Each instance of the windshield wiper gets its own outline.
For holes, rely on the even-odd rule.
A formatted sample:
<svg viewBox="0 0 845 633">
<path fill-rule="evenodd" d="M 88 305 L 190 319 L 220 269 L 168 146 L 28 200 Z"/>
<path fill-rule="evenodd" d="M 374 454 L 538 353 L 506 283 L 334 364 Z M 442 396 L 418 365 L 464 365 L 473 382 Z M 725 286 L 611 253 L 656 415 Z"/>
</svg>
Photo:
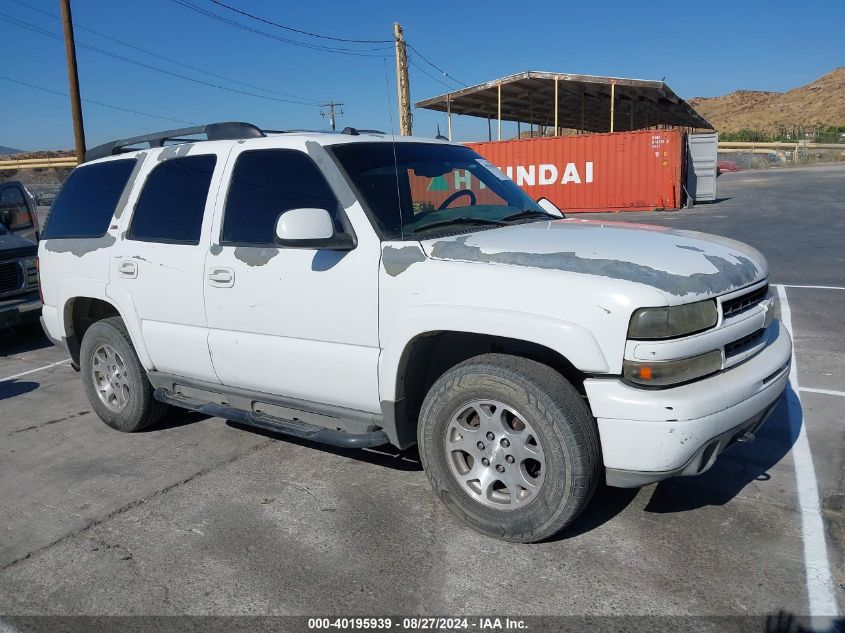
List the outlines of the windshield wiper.
<svg viewBox="0 0 845 633">
<path fill-rule="evenodd" d="M 541 216 L 551 220 L 553 217 L 546 213 L 538 210 L 528 209 L 504 217 L 502 220 L 504 222 L 535 216 Z"/>
<path fill-rule="evenodd" d="M 496 225 L 500 226 L 507 223 L 502 220 L 497 220 L 485 218 L 457 217 L 458 218 L 453 218 L 436 221 L 413 229 L 411 233 L 415 233 L 435 228 L 457 224 L 469 224 Z"/>
</svg>

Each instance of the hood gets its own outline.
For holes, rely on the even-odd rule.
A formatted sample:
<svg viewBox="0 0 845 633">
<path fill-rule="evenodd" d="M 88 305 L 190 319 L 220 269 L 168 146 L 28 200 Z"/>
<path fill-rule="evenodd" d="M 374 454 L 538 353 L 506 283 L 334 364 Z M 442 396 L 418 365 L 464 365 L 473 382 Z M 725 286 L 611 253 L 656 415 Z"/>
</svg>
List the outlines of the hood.
<svg viewBox="0 0 845 633">
<path fill-rule="evenodd" d="M 433 259 L 465 261 L 559 270 L 574 273 L 605 277 L 644 284 L 662 291 L 673 304 L 680 298 L 687 300 L 720 295 L 767 278 L 768 267 L 765 259 L 759 251 L 741 242 L 704 233 L 647 225 L 575 219 L 527 223 L 460 235 L 421 241 L 426 254 Z"/>
<path fill-rule="evenodd" d="M 25 257 L 32 257 L 37 255 L 38 247 L 35 243 L 14 234 L 4 232 L 0 234 L 0 261 Z"/>
</svg>

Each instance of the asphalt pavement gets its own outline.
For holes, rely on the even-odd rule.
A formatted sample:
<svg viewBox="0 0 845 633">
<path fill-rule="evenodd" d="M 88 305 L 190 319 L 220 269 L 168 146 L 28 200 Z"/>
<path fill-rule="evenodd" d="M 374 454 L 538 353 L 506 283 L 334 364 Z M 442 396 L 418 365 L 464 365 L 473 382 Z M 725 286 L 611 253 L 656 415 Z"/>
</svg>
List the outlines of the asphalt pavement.
<svg viewBox="0 0 845 633">
<path fill-rule="evenodd" d="M 156 428 L 130 436 L 108 429 L 90 409 L 77 374 L 41 336 L 0 335 L 0 615 L 208 614 L 219 615 L 537 614 L 744 615 L 805 614 L 826 598 L 845 614 L 845 428 L 841 412 L 845 403 L 845 168 L 836 166 L 727 174 L 719 178 L 719 202 L 684 211 L 591 215 L 595 219 L 652 223 L 711 232 L 746 241 L 767 254 L 773 284 L 783 284 L 795 340 L 799 391 L 791 390 L 752 444 L 735 446 L 703 476 L 670 480 L 634 491 L 601 487 L 584 515 L 556 540 L 534 545 L 514 545 L 483 537 L 464 527 L 434 498 L 414 451 L 340 450 L 262 433 L 221 420 L 175 410 Z M 815 508 L 807 481 L 809 476 L 818 496 Z"/>
</svg>

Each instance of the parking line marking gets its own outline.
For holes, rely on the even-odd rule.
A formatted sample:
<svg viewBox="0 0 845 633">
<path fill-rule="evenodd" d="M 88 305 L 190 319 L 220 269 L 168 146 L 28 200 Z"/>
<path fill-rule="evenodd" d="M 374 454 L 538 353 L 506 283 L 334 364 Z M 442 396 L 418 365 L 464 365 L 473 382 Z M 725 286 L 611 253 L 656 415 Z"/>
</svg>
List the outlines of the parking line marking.
<svg viewBox="0 0 845 633">
<path fill-rule="evenodd" d="M 778 287 L 785 287 L 794 288 L 811 289 L 834 290 L 845 290 L 845 287 L 834 286 L 816 285 L 806 285 L 784 284 L 772 284 Z"/>
<path fill-rule="evenodd" d="M 800 397 L 800 390 L 795 350 L 793 345 L 789 378 L 794 395 L 787 394 L 790 427 L 795 440 L 792 450 L 801 520 L 806 580 L 810 615 L 836 617 L 838 609 L 834 592 L 834 582 L 829 563 L 816 475 L 809 445 Z M 790 309 L 785 288 L 778 285 L 778 294 L 780 302 L 781 322 L 794 340 Z M 800 428 L 794 428 L 800 423 Z"/>
<path fill-rule="evenodd" d="M 4 378 L 0 378 L 0 383 L 16 379 L 20 377 L 41 371 L 67 363 L 69 363 L 71 359 L 66 359 L 61 361 L 30 370 L 13 375 Z"/>
<path fill-rule="evenodd" d="M 832 390 L 816 388 L 802 387 L 801 386 L 800 391 L 819 394 L 830 395 L 834 396 L 845 397 L 845 392 L 841 391 Z"/>
</svg>

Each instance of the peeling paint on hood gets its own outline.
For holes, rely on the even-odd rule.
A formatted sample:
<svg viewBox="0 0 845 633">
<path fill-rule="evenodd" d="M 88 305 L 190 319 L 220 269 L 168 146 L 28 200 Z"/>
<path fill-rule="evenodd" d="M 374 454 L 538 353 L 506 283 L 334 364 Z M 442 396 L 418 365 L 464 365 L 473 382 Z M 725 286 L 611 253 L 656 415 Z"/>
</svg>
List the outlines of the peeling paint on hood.
<svg viewBox="0 0 845 633">
<path fill-rule="evenodd" d="M 434 259 L 476 262 L 551 269 L 641 283 L 655 288 L 667 294 L 687 299 L 719 295 L 751 284 L 768 277 L 768 268 L 765 258 L 756 249 L 737 241 L 708 234 L 646 225 L 574 219 L 529 223 L 504 227 L 451 237 L 422 241 L 425 251 Z"/>
</svg>

